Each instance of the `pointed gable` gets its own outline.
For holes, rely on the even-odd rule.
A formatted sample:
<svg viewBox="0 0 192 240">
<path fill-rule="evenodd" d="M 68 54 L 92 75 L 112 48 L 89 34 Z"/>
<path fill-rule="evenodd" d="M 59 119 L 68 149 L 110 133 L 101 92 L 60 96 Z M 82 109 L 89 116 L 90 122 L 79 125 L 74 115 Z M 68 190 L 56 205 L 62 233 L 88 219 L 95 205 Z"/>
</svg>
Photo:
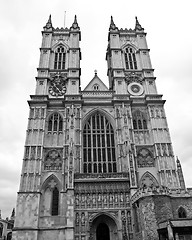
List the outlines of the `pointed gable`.
<svg viewBox="0 0 192 240">
<path fill-rule="evenodd" d="M 109 91 L 109 89 L 107 87 L 97 75 L 97 74 L 96 72 L 94 78 L 90 81 L 83 91 Z"/>
</svg>

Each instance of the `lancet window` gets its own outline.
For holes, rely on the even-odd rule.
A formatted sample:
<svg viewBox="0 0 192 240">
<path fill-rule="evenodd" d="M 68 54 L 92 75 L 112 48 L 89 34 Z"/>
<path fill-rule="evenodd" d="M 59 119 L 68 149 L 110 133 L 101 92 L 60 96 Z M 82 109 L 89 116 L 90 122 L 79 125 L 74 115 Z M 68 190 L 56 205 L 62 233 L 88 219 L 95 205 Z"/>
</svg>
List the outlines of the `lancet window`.
<svg viewBox="0 0 192 240">
<path fill-rule="evenodd" d="M 59 209 L 59 192 L 57 188 L 58 187 L 55 187 L 52 192 L 52 202 L 51 211 L 51 215 L 54 216 L 58 215 Z"/>
<path fill-rule="evenodd" d="M 124 54 L 125 60 L 125 65 L 126 69 L 137 69 L 137 64 L 135 51 L 132 47 L 129 47 L 125 48 Z"/>
<path fill-rule="evenodd" d="M 54 65 L 54 69 L 59 70 L 65 69 L 66 57 L 66 52 L 64 47 L 63 46 L 59 46 L 56 50 L 55 52 Z"/>
<path fill-rule="evenodd" d="M 99 113 L 96 113 L 89 118 L 85 125 L 83 132 L 83 169 L 84 173 L 104 173 L 117 172 L 115 148 L 114 131 L 112 126 L 105 116 Z"/>
<path fill-rule="evenodd" d="M 181 206 L 178 210 L 178 217 L 181 218 L 186 218 L 187 216 L 185 209 L 182 207 Z"/>
<path fill-rule="evenodd" d="M 63 131 L 63 120 L 60 114 L 56 113 L 52 114 L 49 118 L 48 123 L 48 132 L 53 133 L 58 133 Z"/>
<path fill-rule="evenodd" d="M 144 115 L 141 111 L 137 111 L 133 113 L 133 127 L 136 131 L 137 130 L 147 129 L 147 122 L 145 114 Z"/>
</svg>

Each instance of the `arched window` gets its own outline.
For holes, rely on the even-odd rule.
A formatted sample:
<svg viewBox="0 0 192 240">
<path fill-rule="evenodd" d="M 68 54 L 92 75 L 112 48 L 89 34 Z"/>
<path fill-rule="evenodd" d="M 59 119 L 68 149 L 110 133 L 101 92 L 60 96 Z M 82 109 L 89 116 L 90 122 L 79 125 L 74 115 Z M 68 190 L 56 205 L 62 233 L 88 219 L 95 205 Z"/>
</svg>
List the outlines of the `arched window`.
<svg viewBox="0 0 192 240">
<path fill-rule="evenodd" d="M 63 130 L 63 121 L 61 116 L 59 115 L 61 114 L 55 113 L 53 114 L 49 117 L 48 124 L 48 132 L 52 132 L 51 133 L 55 132 L 59 133 L 57 132 L 62 132 Z"/>
<path fill-rule="evenodd" d="M 135 111 L 133 114 L 133 128 L 137 130 L 141 130 L 145 129 L 143 130 L 147 129 L 147 122 L 145 114 L 144 115 L 141 111 L 137 110 L 139 111 Z"/>
<path fill-rule="evenodd" d="M 99 89 L 99 85 L 98 84 L 94 84 L 93 86 L 93 90 L 96 91 L 100 90 Z"/>
<path fill-rule="evenodd" d="M 96 113 L 89 118 L 85 125 L 83 132 L 83 169 L 84 173 L 98 173 L 117 172 L 116 159 L 115 149 L 114 132 L 112 126 L 109 122 L 106 117 L 99 113 Z"/>
<path fill-rule="evenodd" d="M 51 211 L 51 215 L 54 216 L 58 215 L 59 211 L 59 192 L 57 188 L 58 187 L 55 187 L 52 192 L 52 202 Z"/>
<path fill-rule="evenodd" d="M 125 60 L 125 65 L 126 69 L 137 69 L 137 64 L 135 50 L 131 47 L 127 47 L 124 52 Z"/>
<path fill-rule="evenodd" d="M 186 218 L 187 216 L 185 209 L 182 207 L 181 206 L 178 210 L 178 217 L 181 218 Z"/>
<path fill-rule="evenodd" d="M 60 46 L 56 49 L 55 54 L 54 65 L 54 69 L 60 70 L 65 69 L 66 55 L 66 54 L 65 50 L 63 46 Z"/>
</svg>

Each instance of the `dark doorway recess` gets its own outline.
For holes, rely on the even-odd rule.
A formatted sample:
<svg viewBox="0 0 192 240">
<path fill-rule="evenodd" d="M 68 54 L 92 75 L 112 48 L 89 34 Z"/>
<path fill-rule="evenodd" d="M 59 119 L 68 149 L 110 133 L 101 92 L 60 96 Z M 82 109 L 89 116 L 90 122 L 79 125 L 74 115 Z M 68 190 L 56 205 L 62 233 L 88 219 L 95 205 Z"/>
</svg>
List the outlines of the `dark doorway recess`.
<svg viewBox="0 0 192 240">
<path fill-rule="evenodd" d="M 110 240 L 109 232 L 109 228 L 108 228 L 107 224 L 103 223 L 100 223 L 97 228 L 96 233 L 96 240 Z"/>
</svg>

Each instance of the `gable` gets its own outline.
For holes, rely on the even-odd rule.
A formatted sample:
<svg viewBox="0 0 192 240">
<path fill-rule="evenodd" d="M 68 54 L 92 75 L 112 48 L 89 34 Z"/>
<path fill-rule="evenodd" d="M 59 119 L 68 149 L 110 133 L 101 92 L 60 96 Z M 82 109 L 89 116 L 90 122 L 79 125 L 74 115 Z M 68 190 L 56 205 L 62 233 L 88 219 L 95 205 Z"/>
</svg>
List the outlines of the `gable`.
<svg viewBox="0 0 192 240">
<path fill-rule="evenodd" d="M 94 76 L 94 77 L 88 84 L 83 91 L 109 91 L 109 89 L 107 87 L 97 75 Z"/>
</svg>

